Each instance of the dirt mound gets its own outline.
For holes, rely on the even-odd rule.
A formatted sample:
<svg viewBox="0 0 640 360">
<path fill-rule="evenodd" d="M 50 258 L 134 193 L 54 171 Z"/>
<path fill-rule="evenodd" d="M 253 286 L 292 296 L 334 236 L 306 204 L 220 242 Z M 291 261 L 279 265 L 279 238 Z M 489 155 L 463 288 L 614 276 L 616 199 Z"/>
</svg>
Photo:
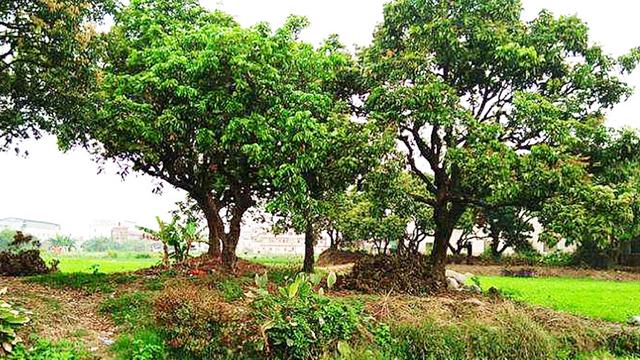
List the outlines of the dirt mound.
<svg viewBox="0 0 640 360">
<path fill-rule="evenodd" d="M 201 276 L 213 273 L 226 273 L 228 272 L 224 266 L 220 257 L 213 257 L 205 254 L 198 257 L 191 258 L 183 262 L 173 265 L 170 269 L 182 275 Z M 234 274 L 241 276 L 250 273 L 258 273 L 266 271 L 266 266 L 251 262 L 238 258 Z M 168 270 L 164 265 L 157 265 L 150 268 L 140 270 L 134 273 L 141 275 L 157 275 Z"/>
<path fill-rule="evenodd" d="M 17 276 L 28 276 L 40 274 L 45 274 L 51 272 L 51 270 L 42 258 L 39 250 L 35 249 L 33 250 L 25 250 L 18 252 L 10 252 L 8 251 L 0 252 L 0 275 Z"/>
<path fill-rule="evenodd" d="M 366 256 L 367 254 L 363 252 L 345 250 L 327 249 L 320 254 L 316 263 L 318 267 L 319 266 L 324 266 L 341 265 L 354 263 Z"/>
<path fill-rule="evenodd" d="M 435 288 L 428 257 L 421 255 L 410 257 L 403 257 L 384 255 L 366 255 L 355 263 L 350 273 L 341 278 L 340 286 L 346 289 L 359 291 L 367 293 L 397 293 L 413 295 L 424 295 L 432 293 Z"/>
</svg>

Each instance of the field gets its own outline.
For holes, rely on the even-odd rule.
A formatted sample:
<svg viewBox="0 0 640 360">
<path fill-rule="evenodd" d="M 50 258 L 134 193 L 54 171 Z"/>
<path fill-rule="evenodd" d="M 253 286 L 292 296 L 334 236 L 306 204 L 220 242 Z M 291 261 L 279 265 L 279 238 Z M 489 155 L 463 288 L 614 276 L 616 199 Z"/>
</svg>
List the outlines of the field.
<svg viewBox="0 0 640 360">
<path fill-rule="evenodd" d="M 94 253 L 60 254 L 47 254 L 43 257 L 49 262 L 54 259 L 60 260 L 58 268 L 61 272 L 68 273 L 91 273 L 95 269 L 100 272 L 106 273 L 125 272 L 133 271 L 153 266 L 160 262 L 160 256 L 157 254 L 135 253 L 126 253 L 113 252 L 109 253 Z"/>
<path fill-rule="evenodd" d="M 481 287 L 485 290 L 491 287 L 496 287 L 515 299 L 529 303 L 543 306 L 577 315 L 618 322 L 625 322 L 632 316 L 640 315 L 640 282 L 630 281 L 610 281 L 587 279 L 564 278 L 560 277 L 552 278 L 523 278 L 495 277 L 480 277 Z"/>
</svg>

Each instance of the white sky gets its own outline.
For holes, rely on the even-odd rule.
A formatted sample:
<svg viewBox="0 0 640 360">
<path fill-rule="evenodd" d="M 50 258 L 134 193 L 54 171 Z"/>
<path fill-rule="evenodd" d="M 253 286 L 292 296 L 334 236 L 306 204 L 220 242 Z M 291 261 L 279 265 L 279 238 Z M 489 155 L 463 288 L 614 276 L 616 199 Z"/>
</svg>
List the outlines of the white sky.
<svg viewBox="0 0 640 360">
<path fill-rule="evenodd" d="M 16 157 L 12 152 L 0 153 L 0 217 L 18 217 L 55 222 L 62 225 L 63 232 L 87 236 L 96 221 L 132 221 L 142 225 L 152 226 L 156 215 L 166 216 L 175 202 L 183 198 L 183 193 L 166 185 L 162 195 L 153 194 L 154 180 L 148 176 L 132 175 L 123 181 L 116 173 L 116 166 L 108 166 L 105 172 L 97 174 L 98 167 L 83 150 L 75 150 L 65 154 L 58 152 L 53 138 L 46 138 L 39 141 L 26 141 L 21 147 L 31 153 L 27 158 Z M 251 25 L 259 21 L 267 21 L 275 27 L 279 26 L 289 14 L 308 16 L 312 24 L 303 34 L 302 39 L 316 44 L 332 33 L 337 33 L 345 45 L 366 45 L 370 40 L 375 25 L 382 20 L 382 0 L 325 0 L 321 1 L 301 0 L 200 0 L 208 8 L 219 7 L 233 15 L 244 25 Z M 618 55 L 640 44 L 640 37 L 636 37 L 637 31 L 637 15 L 640 9 L 640 2 L 635 0 L 524 0 L 524 19 L 531 19 L 543 8 L 549 9 L 556 14 L 576 14 L 589 24 L 593 41 L 603 45 L 607 52 Z M 638 94 L 614 109 L 610 115 L 609 124 L 615 126 L 631 126 L 640 127 L 640 122 L 635 117 L 640 109 L 640 89 Z M 627 80 L 636 87 L 640 87 L 640 70 Z"/>
</svg>

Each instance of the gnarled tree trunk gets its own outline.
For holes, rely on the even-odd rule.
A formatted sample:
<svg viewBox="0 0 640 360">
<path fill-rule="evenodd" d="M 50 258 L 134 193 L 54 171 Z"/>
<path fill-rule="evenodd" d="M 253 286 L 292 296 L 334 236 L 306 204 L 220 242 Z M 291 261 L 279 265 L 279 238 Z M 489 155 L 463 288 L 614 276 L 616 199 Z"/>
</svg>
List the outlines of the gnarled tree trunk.
<svg viewBox="0 0 640 360">
<path fill-rule="evenodd" d="M 464 211 L 464 206 L 453 202 L 449 207 L 447 203 L 441 203 L 434 206 L 434 219 L 435 225 L 434 245 L 431 254 L 432 273 L 434 278 L 434 286 L 438 288 L 444 288 L 446 285 L 446 279 L 445 275 L 447 259 L 447 251 L 450 244 L 450 240 L 454 229 L 460 217 Z"/>
</svg>

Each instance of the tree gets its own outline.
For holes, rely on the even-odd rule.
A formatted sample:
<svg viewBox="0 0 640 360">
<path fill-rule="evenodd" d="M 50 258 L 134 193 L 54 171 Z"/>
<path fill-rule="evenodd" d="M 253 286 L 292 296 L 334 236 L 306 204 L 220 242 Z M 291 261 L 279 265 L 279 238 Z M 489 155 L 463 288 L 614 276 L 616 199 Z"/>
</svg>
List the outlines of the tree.
<svg viewBox="0 0 640 360">
<path fill-rule="evenodd" d="M 93 24 L 102 20 L 105 14 L 112 11 L 114 3 L 110 0 L 76 0 L 54 1 L 24 0 L 5 0 L 0 3 L 0 140 L 0 150 L 4 150 L 18 140 L 33 136 L 39 137 L 42 131 L 54 130 L 57 124 L 67 117 L 90 116 L 82 105 L 85 101 L 87 91 L 95 81 L 91 68 L 95 55 L 91 45 L 97 36 Z"/>
<path fill-rule="evenodd" d="M 49 242 L 51 246 L 67 249 L 69 252 L 73 250 L 76 246 L 76 241 L 71 236 L 67 235 L 56 235 L 56 236 L 50 239 Z"/>
<path fill-rule="evenodd" d="M 432 210 L 429 206 L 415 200 L 409 193 L 420 193 L 424 195 L 426 191 L 421 191 L 422 185 L 411 173 L 402 170 L 401 163 L 390 157 L 372 171 L 364 176 L 360 184 L 361 189 L 351 188 L 345 194 L 342 204 L 332 216 L 331 222 L 334 230 L 342 235 L 342 245 L 353 246 L 357 243 L 367 243 L 380 254 L 385 254 L 393 251 L 398 256 L 413 256 L 419 253 L 421 246 L 428 237 L 433 235 Z"/>
<path fill-rule="evenodd" d="M 234 268 L 243 215 L 272 188 L 269 174 L 264 164 L 272 158 L 285 158 L 276 154 L 305 122 L 309 120 L 324 97 L 323 77 L 328 71 L 317 67 L 325 64 L 305 57 L 320 55 L 295 39 L 304 24 L 299 18 L 292 18 L 279 30 L 272 32 L 265 24 L 243 29 L 229 16 L 218 11 L 208 12 L 192 0 L 134 0 L 115 17 L 115 23 L 106 39 L 107 50 L 99 63 L 99 86 L 93 97 L 98 116 L 71 125 L 68 132 L 80 135 L 64 140 L 67 147 L 79 142 L 101 158 L 116 160 L 121 166 L 123 176 L 132 171 L 141 171 L 186 191 L 199 205 L 206 217 L 209 231 L 209 254 L 218 256 L 221 252 L 224 265 Z M 288 149 L 290 156 L 300 149 Z"/>
<path fill-rule="evenodd" d="M 385 5 L 384 21 L 375 32 L 373 45 L 363 51 L 363 65 L 370 80 L 370 93 L 367 100 L 368 115 L 382 127 L 394 129 L 407 154 L 407 165 L 430 192 L 419 200 L 433 207 L 435 238 L 431 259 L 436 282 L 443 287 L 447 248 L 453 231 L 460 218 L 470 206 L 496 208 L 512 205 L 511 196 L 530 186 L 550 194 L 581 169 L 578 155 L 568 152 L 567 144 L 577 141 L 582 129 L 602 127 L 602 112 L 630 94 L 630 88 L 616 76 L 616 71 L 631 71 L 637 62 L 637 51 L 617 60 L 605 54 L 602 49 L 589 43 L 587 26 L 575 17 L 556 17 L 544 10 L 531 22 L 521 21 L 521 3 L 517 0 L 466 0 L 462 1 L 430 0 L 398 0 Z M 545 172 L 555 175 L 548 184 L 541 183 Z M 544 173 L 539 176 L 530 169 Z"/>
<path fill-rule="evenodd" d="M 303 94 L 299 99 L 305 103 L 293 105 L 307 110 L 297 113 L 294 121 L 285 124 L 285 135 L 272 151 L 273 156 L 269 172 L 274 185 L 274 192 L 267 208 L 279 217 L 278 229 L 292 228 L 305 236 L 305 254 L 303 264 L 303 271 L 312 273 L 314 264 L 314 247 L 328 213 L 333 210 L 335 197 L 356 183 L 357 178 L 368 171 L 377 160 L 384 145 L 369 125 L 352 119 L 352 107 L 350 100 L 359 85 L 358 72 L 354 61 L 335 36 L 330 38 L 317 50 L 308 44 L 300 45 L 300 52 L 291 80 Z M 306 24 L 306 19 L 297 19 L 304 22 L 298 26 Z"/>
<path fill-rule="evenodd" d="M 640 134 L 637 130 L 627 129 L 622 130 L 599 129 L 591 132 L 584 142 L 575 144 L 575 152 L 581 154 L 587 164 L 582 182 L 563 191 L 546 203 L 540 213 L 540 221 L 544 227 L 541 239 L 552 246 L 563 240 L 569 245 L 576 245 L 578 260 L 597 267 L 607 267 L 619 261 L 623 247 L 630 241 L 636 239 L 640 234 L 640 154 L 638 150 L 640 143 Z"/>
</svg>

